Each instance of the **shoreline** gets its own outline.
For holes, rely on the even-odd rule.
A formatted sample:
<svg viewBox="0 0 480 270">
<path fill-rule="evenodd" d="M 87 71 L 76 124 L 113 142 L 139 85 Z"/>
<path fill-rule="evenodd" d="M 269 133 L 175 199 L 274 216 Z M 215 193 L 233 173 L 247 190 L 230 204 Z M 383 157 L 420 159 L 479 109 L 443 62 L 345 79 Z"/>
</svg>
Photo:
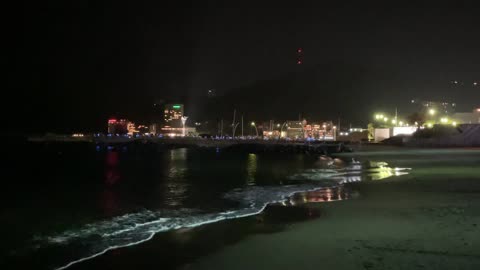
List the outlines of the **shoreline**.
<svg viewBox="0 0 480 270">
<path fill-rule="evenodd" d="M 477 269 L 480 265 L 480 210 L 480 183 L 478 179 L 480 168 L 474 168 L 470 171 L 464 170 L 480 159 L 480 151 L 465 150 L 475 156 L 464 160 L 467 164 L 453 166 L 451 171 L 440 170 L 436 173 L 430 169 L 431 163 L 448 163 L 434 152 L 422 153 L 421 149 L 415 155 L 424 162 L 412 170 L 412 174 L 382 181 L 360 182 L 346 185 L 359 194 L 357 199 L 324 203 L 308 203 L 300 207 L 316 214 L 314 219 L 282 223 L 282 229 L 266 234 L 248 228 L 266 225 L 259 215 L 202 226 L 189 230 L 181 230 L 156 236 L 149 242 L 136 247 L 121 250 L 116 254 L 112 252 L 70 269 L 95 269 L 106 268 L 130 269 L 135 266 L 148 268 L 154 265 L 160 267 L 166 262 L 158 258 L 157 250 L 168 250 L 166 238 L 182 247 L 189 246 L 186 251 L 181 249 L 174 252 L 186 252 L 177 255 L 176 263 L 171 269 L 267 269 L 289 269 L 301 265 L 305 269 L 318 269 L 319 263 L 324 267 L 340 269 Z M 217 247 L 201 251 L 197 249 L 204 246 L 206 241 L 217 243 Z M 280 219 L 288 214 L 288 208 L 282 208 L 273 215 Z M 399 157 L 393 153 L 386 155 L 380 154 L 382 160 L 392 161 Z M 237 235 L 239 239 L 223 241 L 224 235 Z M 431 161 L 425 159 L 424 154 L 438 158 Z M 463 151 L 449 150 L 455 154 L 461 155 Z M 399 159 L 397 163 L 402 164 L 409 161 Z M 379 159 L 372 151 L 370 158 Z M 206 231 L 213 237 L 205 236 Z"/>
</svg>

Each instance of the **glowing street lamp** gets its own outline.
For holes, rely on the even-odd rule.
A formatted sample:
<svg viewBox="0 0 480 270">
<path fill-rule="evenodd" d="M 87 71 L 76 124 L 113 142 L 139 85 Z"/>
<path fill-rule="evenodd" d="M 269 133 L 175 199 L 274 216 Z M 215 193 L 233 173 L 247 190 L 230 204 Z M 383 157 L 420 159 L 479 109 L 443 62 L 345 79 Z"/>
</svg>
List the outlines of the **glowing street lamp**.
<svg viewBox="0 0 480 270">
<path fill-rule="evenodd" d="M 429 114 L 433 116 L 434 114 L 435 116 L 436 112 L 434 109 L 430 109 L 429 112 Z"/>
<path fill-rule="evenodd" d="M 255 124 L 255 122 L 251 122 L 251 127 L 252 125 L 255 129 L 256 131 L 256 135 L 258 138 L 258 130 Z"/>
<path fill-rule="evenodd" d="M 397 122 L 397 120 L 396 119 L 392 119 L 392 124 L 396 124 Z"/>
<path fill-rule="evenodd" d="M 389 120 L 387 119 L 389 118 L 385 117 L 383 118 L 384 122 L 387 122 Z"/>
<path fill-rule="evenodd" d="M 441 118 L 440 122 L 444 124 L 448 123 L 448 118 Z"/>
<path fill-rule="evenodd" d="M 457 122 L 453 121 L 455 122 L 452 122 L 453 127 L 454 126 L 457 126 Z"/>
<path fill-rule="evenodd" d="M 182 134 L 183 132 L 183 137 L 185 137 L 185 132 L 186 134 L 185 129 L 185 124 L 188 118 L 188 116 L 183 116 L 182 115 L 181 120 L 183 126 L 183 130 Z"/>
<path fill-rule="evenodd" d="M 285 122 L 281 125 L 280 132 L 280 138 L 282 136 L 283 128 L 286 124 L 288 129 L 287 121 Z"/>
</svg>

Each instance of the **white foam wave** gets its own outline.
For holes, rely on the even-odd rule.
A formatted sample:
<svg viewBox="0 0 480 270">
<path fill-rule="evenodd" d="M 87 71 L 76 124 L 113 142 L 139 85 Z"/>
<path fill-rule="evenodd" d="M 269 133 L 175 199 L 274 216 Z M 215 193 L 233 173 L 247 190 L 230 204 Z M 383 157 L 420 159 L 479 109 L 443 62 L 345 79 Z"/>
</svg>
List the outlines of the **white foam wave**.
<svg viewBox="0 0 480 270">
<path fill-rule="evenodd" d="M 285 201 L 289 197 L 296 193 L 321 189 L 325 186 L 319 183 L 314 184 L 305 184 L 286 186 L 272 186 L 266 187 L 252 186 L 244 189 L 234 190 L 226 194 L 225 199 L 237 201 L 241 206 L 237 209 L 230 209 L 225 211 L 213 213 L 201 213 L 188 209 L 172 212 L 160 211 L 156 212 L 150 211 L 144 211 L 132 214 L 121 216 L 108 221 L 99 222 L 87 225 L 79 229 L 67 231 L 58 235 L 46 238 L 50 244 L 59 245 L 67 245 L 78 242 L 83 246 L 88 246 L 89 248 L 80 259 L 74 260 L 63 266 L 56 269 L 65 269 L 73 265 L 98 256 L 110 250 L 139 244 L 149 240 L 157 233 L 184 228 L 191 228 L 220 221 L 239 218 L 256 215 L 262 212 L 268 204 Z"/>
<path fill-rule="evenodd" d="M 55 245 L 68 245 L 72 243 L 78 243 L 87 248 L 81 258 L 72 261 L 56 269 L 65 269 L 73 265 L 101 255 L 110 250 L 139 244 L 149 240 L 157 233 L 184 228 L 191 228 L 220 221 L 251 216 L 261 213 L 269 203 L 283 202 L 296 193 L 318 190 L 327 187 L 334 187 L 348 182 L 361 181 L 366 176 L 373 180 L 386 178 L 397 175 L 407 174 L 408 168 L 388 168 L 386 163 L 377 163 L 374 168 L 370 166 L 364 167 L 356 163 L 342 168 L 313 169 L 294 175 L 289 179 L 302 180 L 309 180 L 309 183 L 285 186 L 269 186 L 265 187 L 251 186 L 241 189 L 234 190 L 224 195 L 225 199 L 239 202 L 240 206 L 235 209 L 227 209 L 221 212 L 208 213 L 190 209 L 185 209 L 174 211 L 151 211 L 147 210 L 118 217 L 105 221 L 93 223 L 74 230 L 70 230 L 55 236 L 45 238 L 49 243 Z"/>
</svg>

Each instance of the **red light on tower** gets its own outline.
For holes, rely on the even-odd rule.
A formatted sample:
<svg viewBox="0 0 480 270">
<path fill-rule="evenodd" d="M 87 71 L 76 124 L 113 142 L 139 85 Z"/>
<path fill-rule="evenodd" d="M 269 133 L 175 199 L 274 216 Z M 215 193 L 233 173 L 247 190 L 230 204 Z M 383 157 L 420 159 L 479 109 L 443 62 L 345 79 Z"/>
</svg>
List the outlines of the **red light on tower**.
<svg viewBox="0 0 480 270">
<path fill-rule="evenodd" d="M 115 119 L 110 119 L 109 118 L 108 123 L 112 123 L 112 124 L 117 122 L 117 120 Z"/>
<path fill-rule="evenodd" d="M 297 65 L 299 65 L 303 64 L 303 49 L 301 48 L 297 48 L 296 54 L 296 58 L 297 62 L 296 60 Z"/>
</svg>

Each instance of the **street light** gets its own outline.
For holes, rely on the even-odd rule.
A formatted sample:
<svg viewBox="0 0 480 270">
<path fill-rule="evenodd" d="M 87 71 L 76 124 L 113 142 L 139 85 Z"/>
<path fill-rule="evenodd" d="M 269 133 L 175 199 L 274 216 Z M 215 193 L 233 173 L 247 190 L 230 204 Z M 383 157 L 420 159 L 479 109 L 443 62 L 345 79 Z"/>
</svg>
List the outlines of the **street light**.
<svg viewBox="0 0 480 270">
<path fill-rule="evenodd" d="M 433 116 L 434 114 L 435 116 L 436 111 L 434 109 L 430 109 L 429 112 L 429 114 Z"/>
<path fill-rule="evenodd" d="M 282 125 L 280 131 L 280 138 L 282 136 L 283 128 L 287 123 L 287 121 L 285 121 Z M 288 128 L 288 125 L 287 126 Z"/>
<path fill-rule="evenodd" d="M 256 135 L 258 138 L 258 130 L 255 124 L 255 122 L 251 122 L 251 127 L 252 125 L 255 129 L 256 131 Z"/>
<path fill-rule="evenodd" d="M 185 125 L 186 121 L 188 118 L 188 116 L 183 116 L 182 115 L 181 120 L 183 126 L 183 130 L 182 134 L 183 132 L 183 137 L 185 137 Z"/>
</svg>

